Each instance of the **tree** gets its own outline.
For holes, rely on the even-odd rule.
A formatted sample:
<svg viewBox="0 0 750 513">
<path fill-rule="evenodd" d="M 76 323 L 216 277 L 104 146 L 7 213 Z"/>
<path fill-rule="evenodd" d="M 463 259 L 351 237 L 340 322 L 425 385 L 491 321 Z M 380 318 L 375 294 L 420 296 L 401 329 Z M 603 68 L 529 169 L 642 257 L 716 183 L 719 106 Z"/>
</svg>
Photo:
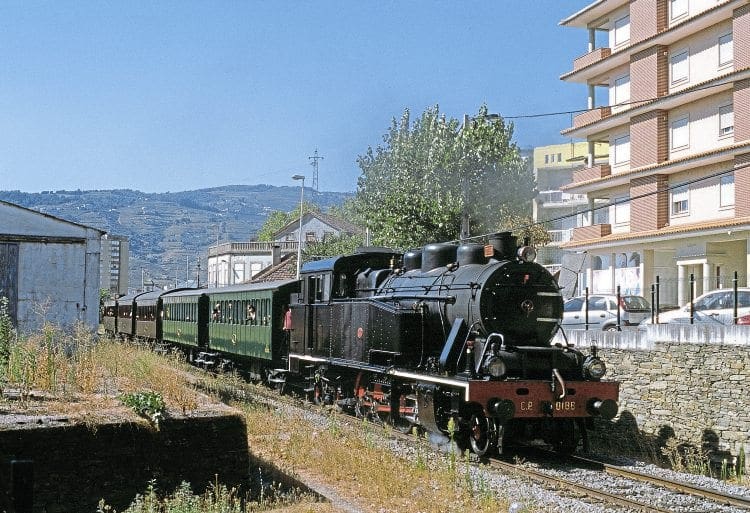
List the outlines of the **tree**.
<svg viewBox="0 0 750 513">
<path fill-rule="evenodd" d="M 256 234 L 256 240 L 264 242 L 270 242 L 274 240 L 275 234 L 291 222 L 295 220 L 299 220 L 300 211 L 299 207 L 289 212 L 277 211 L 272 211 L 268 216 L 266 220 Z M 307 202 L 303 202 L 302 210 L 304 214 L 311 212 L 320 212 L 320 208 L 315 204 Z"/>
<path fill-rule="evenodd" d="M 463 212 L 469 217 L 472 235 L 511 229 L 513 220 L 531 215 L 531 199 L 535 193 L 533 174 L 512 139 L 514 127 L 498 117 L 489 115 L 485 106 L 480 108 L 477 116 L 463 127 L 456 119 L 447 119 L 436 106 L 428 109 L 412 124 L 408 109 L 398 121 L 394 118 L 388 131 L 383 137 L 384 145 L 369 149 L 357 159 L 361 170 L 355 201 L 375 244 L 388 245 L 404 249 L 431 242 L 459 239 Z"/>
<path fill-rule="evenodd" d="M 359 247 L 364 246 L 364 237 L 360 234 L 342 235 L 330 238 L 307 245 L 303 250 L 303 261 L 307 261 L 322 258 L 353 253 Z"/>
</svg>

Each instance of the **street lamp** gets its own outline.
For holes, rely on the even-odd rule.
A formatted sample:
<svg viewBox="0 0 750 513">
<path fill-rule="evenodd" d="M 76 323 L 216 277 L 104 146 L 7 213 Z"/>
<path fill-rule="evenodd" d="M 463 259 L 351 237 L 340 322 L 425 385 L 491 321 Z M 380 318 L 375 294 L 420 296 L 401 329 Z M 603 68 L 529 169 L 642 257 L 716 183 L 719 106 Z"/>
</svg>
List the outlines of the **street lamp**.
<svg viewBox="0 0 750 513">
<path fill-rule="evenodd" d="M 304 182 L 306 177 L 302 175 L 297 174 L 292 176 L 292 179 L 296 181 L 300 180 L 302 181 L 302 185 L 300 197 L 300 213 L 298 235 L 297 267 L 297 279 L 301 278 L 300 277 L 301 266 L 302 250 L 302 226 L 303 208 L 304 186 Z"/>
</svg>

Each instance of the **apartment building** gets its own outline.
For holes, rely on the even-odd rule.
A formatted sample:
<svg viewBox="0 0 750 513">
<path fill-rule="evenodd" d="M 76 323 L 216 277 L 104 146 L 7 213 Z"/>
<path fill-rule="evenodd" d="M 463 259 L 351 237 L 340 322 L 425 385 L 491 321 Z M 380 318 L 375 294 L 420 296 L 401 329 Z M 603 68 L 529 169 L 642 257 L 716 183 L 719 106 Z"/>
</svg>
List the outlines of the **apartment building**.
<svg viewBox="0 0 750 513">
<path fill-rule="evenodd" d="M 539 247 L 537 261 L 553 272 L 559 271 L 562 258 L 562 252 L 560 245 L 571 240 L 574 228 L 580 225 L 579 213 L 586 210 L 587 198 L 585 194 L 562 192 L 561 187 L 571 183 L 574 171 L 585 167 L 588 147 L 586 142 L 569 143 L 535 147 L 533 151 L 533 170 L 538 192 L 532 203 L 534 221 L 543 223 L 551 238 L 550 243 L 543 247 Z M 595 143 L 595 162 L 606 162 L 608 147 L 606 143 Z M 606 222 L 607 218 L 600 221 Z"/>
<path fill-rule="evenodd" d="M 573 125 L 562 134 L 588 142 L 587 167 L 574 172 L 572 182 L 560 188 L 569 194 L 587 194 L 590 213 L 563 247 L 587 256 L 583 280 L 592 292 L 609 292 L 619 285 L 622 292 L 647 294 L 658 277 L 661 303 L 684 303 L 693 294 L 731 285 L 735 271 L 741 286 L 746 286 L 750 262 L 750 0 L 597 0 L 560 22 L 564 26 L 588 30 L 587 52 L 573 61 L 573 69 L 562 76 L 561 80 L 588 85 L 588 110 L 574 118 Z M 594 163 L 595 142 L 609 142 L 608 164 Z M 597 200 L 607 200 L 608 223 L 596 222 Z"/>
<path fill-rule="evenodd" d="M 129 239 L 124 236 L 106 234 L 102 236 L 101 246 L 100 271 L 101 289 L 109 291 L 111 297 L 118 297 L 127 294 L 128 290 L 129 258 Z"/>
</svg>

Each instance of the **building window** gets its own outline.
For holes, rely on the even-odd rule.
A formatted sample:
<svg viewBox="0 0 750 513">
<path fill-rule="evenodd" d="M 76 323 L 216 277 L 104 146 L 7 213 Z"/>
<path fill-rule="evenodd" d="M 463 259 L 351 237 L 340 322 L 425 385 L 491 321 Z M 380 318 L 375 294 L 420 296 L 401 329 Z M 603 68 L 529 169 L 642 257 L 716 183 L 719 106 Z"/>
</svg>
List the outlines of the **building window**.
<svg viewBox="0 0 750 513">
<path fill-rule="evenodd" d="M 549 163 L 549 154 L 545 154 L 544 159 L 544 163 L 547 164 Z"/>
<path fill-rule="evenodd" d="M 733 62 L 733 37 L 732 33 L 729 33 L 719 37 L 718 41 L 719 57 L 719 68 L 730 64 Z"/>
<path fill-rule="evenodd" d="M 721 177 L 720 184 L 720 206 L 723 207 L 733 206 L 735 203 L 735 196 L 734 175 L 732 174 Z"/>
<path fill-rule="evenodd" d="M 630 21 L 629 16 L 625 16 L 615 21 L 614 26 L 614 45 L 617 46 L 629 41 L 630 39 Z"/>
<path fill-rule="evenodd" d="M 719 135 L 720 137 L 729 135 L 733 133 L 734 129 L 734 121 L 733 104 L 723 106 L 719 107 Z"/>
<path fill-rule="evenodd" d="M 562 161 L 562 155 L 563 154 L 559 153 L 557 155 L 557 161 L 558 163 Z"/>
<path fill-rule="evenodd" d="M 672 191 L 671 211 L 672 215 L 681 215 L 689 213 L 689 190 L 687 185 L 683 185 L 675 188 Z"/>
<path fill-rule="evenodd" d="M 689 122 L 688 117 L 683 117 L 672 122 L 671 129 L 671 149 L 677 149 L 689 147 Z"/>
<path fill-rule="evenodd" d="M 317 240 L 316 233 L 314 232 L 306 232 L 305 237 L 305 241 L 309 243 L 316 242 Z"/>
<path fill-rule="evenodd" d="M 686 50 L 676 54 L 671 57 L 671 83 L 673 84 L 688 80 L 689 75 L 688 60 L 688 51 Z"/>
<path fill-rule="evenodd" d="M 621 137 L 614 139 L 614 164 L 616 165 L 623 164 L 629 162 L 630 158 L 630 139 L 629 134 Z"/>
<path fill-rule="evenodd" d="M 614 224 L 619 225 L 625 224 L 629 223 L 630 217 L 630 204 L 628 196 L 622 196 L 614 199 Z"/>
<path fill-rule="evenodd" d="M 671 0 L 670 5 L 671 19 L 673 20 L 688 14 L 688 0 Z"/>
<path fill-rule="evenodd" d="M 614 86 L 614 104 L 622 104 L 628 102 L 630 99 L 630 78 L 629 74 L 616 79 Z"/>
</svg>

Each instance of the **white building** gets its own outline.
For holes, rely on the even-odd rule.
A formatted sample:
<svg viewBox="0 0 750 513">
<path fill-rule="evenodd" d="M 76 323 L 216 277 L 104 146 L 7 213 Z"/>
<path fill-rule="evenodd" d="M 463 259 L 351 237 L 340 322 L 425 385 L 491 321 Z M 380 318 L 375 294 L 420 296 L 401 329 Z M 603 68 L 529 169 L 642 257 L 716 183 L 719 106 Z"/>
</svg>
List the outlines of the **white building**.
<svg viewBox="0 0 750 513">
<path fill-rule="evenodd" d="M 279 264 L 283 257 L 298 251 L 299 217 L 278 231 L 273 242 L 229 242 L 210 247 L 208 253 L 208 287 L 219 287 L 242 283 L 251 279 L 262 270 L 270 266 Z M 302 249 L 308 244 L 345 234 L 362 233 L 360 228 L 348 222 L 317 212 L 305 213 L 302 219 Z"/>
<path fill-rule="evenodd" d="M 573 181 L 562 189 L 570 194 L 587 194 L 591 211 L 584 226 L 574 229 L 572 240 L 562 247 L 588 255 L 584 279 L 591 292 L 611 292 L 618 284 L 623 292 L 647 294 L 659 277 L 661 303 L 684 303 L 693 294 L 731 285 L 736 271 L 740 286 L 746 285 L 750 262 L 750 34 L 750 2 L 746 0 L 597 0 L 561 21 L 561 25 L 588 30 L 588 51 L 573 61 L 573 70 L 560 77 L 564 80 L 588 85 L 588 111 L 577 116 L 563 134 L 588 141 L 588 167 L 574 173 Z M 609 163 L 595 164 L 593 146 L 599 140 L 609 142 Z M 608 202 L 608 222 L 597 222 L 594 216 L 596 199 Z M 597 90 L 602 92 L 604 106 L 596 107 Z"/>
<path fill-rule="evenodd" d="M 10 315 L 20 332 L 28 332 L 39 328 L 45 321 L 68 327 L 80 320 L 94 330 L 98 326 L 99 312 L 100 259 L 102 231 L 31 210 L 0 200 L 0 296 L 8 298 Z"/>
</svg>

